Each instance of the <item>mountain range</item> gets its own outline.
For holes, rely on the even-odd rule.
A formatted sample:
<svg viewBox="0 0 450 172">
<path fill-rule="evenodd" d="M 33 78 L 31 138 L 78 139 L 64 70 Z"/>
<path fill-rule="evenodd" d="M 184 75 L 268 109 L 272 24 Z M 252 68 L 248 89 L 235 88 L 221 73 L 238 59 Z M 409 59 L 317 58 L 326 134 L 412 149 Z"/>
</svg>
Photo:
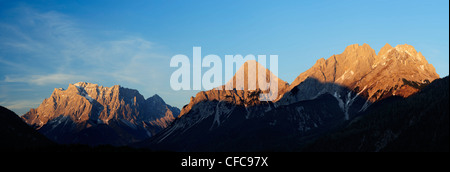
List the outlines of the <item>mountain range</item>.
<svg viewBox="0 0 450 172">
<path fill-rule="evenodd" d="M 146 99 L 136 90 L 125 88 L 118 85 L 111 87 L 105 87 L 94 84 L 84 82 L 80 82 L 75 84 L 70 84 L 67 89 L 58 88 L 54 90 L 51 96 L 43 101 L 39 107 L 31 110 L 21 117 L 24 121 L 55 142 L 63 144 L 71 144 L 76 143 L 92 145 L 110 144 L 115 145 L 124 145 L 149 138 L 162 129 L 168 126 L 180 113 L 179 109 L 166 104 L 160 96 L 156 95 Z"/>
<path fill-rule="evenodd" d="M 373 49 L 367 44 L 359 45 L 355 44 L 347 47 L 344 52 L 338 55 L 334 55 L 327 59 L 319 59 L 313 67 L 298 76 L 291 85 L 277 78 L 279 86 L 279 98 L 272 102 L 260 102 L 256 100 L 261 90 L 233 90 L 226 92 L 214 89 L 209 91 L 199 92 L 188 105 L 183 108 L 181 117 L 175 120 L 171 126 L 145 142 L 137 145 L 155 149 L 182 151 L 286 151 L 296 150 L 322 135 L 335 129 L 339 126 L 360 115 L 375 102 L 397 95 L 407 97 L 415 93 L 440 76 L 436 74 L 434 67 L 419 53 L 411 45 L 399 45 L 395 47 L 386 44 L 377 55 Z M 244 69 L 256 72 L 261 65 L 256 65 L 256 69 Z M 243 98 L 248 102 L 237 101 Z M 271 73 L 267 72 L 266 81 Z M 238 78 L 232 78 L 252 80 L 250 78 Z M 248 67 L 244 65 L 239 70 Z"/>
<path fill-rule="evenodd" d="M 436 80 L 417 93 L 407 98 L 403 98 L 399 96 L 390 97 L 385 100 L 375 103 L 362 114 L 361 117 L 353 119 L 352 121 L 333 132 L 327 134 L 311 144 L 305 147 L 303 151 L 319 151 L 350 152 L 361 151 L 365 152 L 390 151 L 442 151 L 449 152 L 449 146 L 449 77 Z"/>
<path fill-rule="evenodd" d="M 181 110 L 166 104 L 158 94 L 146 99 L 136 90 L 125 88 L 120 86 L 106 87 L 84 82 L 69 85 L 67 89 L 57 88 L 37 109 L 32 109 L 20 118 L 48 139 L 60 144 L 77 144 L 100 145 L 107 144 L 119 146 L 126 145 L 154 150 L 183 151 L 355 151 L 394 151 L 398 150 L 421 151 L 437 151 L 448 150 L 448 135 L 448 77 L 441 79 L 432 65 L 428 63 L 424 56 L 410 45 L 398 45 L 393 47 L 387 43 L 377 54 L 368 44 L 359 45 L 355 44 L 347 47 L 341 54 L 333 55 L 327 59 L 321 58 L 309 69 L 301 74 L 290 84 L 280 79 L 256 61 L 247 61 L 226 84 L 210 90 L 198 92 Z M 256 85 L 256 89 L 249 89 L 249 83 L 258 82 L 258 76 L 265 77 L 267 82 L 278 85 L 278 90 L 263 90 Z M 260 101 L 260 93 L 276 94 L 275 101 Z M 409 142 L 418 142 L 408 149 L 400 146 Z M 228 84 L 234 90 L 224 90 Z M 242 81 L 243 85 L 237 86 L 236 81 Z M 433 150 L 432 145 L 439 145 Z M 415 136 L 414 132 L 422 132 Z M 443 131 L 447 125 L 447 132 Z"/>
</svg>

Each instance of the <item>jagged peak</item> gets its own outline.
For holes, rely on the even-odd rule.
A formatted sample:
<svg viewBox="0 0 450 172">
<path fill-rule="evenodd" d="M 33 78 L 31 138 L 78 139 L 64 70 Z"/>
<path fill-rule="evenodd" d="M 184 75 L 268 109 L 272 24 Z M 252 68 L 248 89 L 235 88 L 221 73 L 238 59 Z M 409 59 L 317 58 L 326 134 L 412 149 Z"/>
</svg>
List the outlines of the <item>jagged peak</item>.
<svg viewBox="0 0 450 172">
<path fill-rule="evenodd" d="M 390 50 L 393 48 L 390 44 L 386 43 L 380 50 L 378 54 L 380 56 L 385 54 Z"/>
<path fill-rule="evenodd" d="M 75 85 L 73 86 L 82 87 L 97 87 L 98 85 L 99 84 L 94 84 L 86 82 L 79 82 L 72 85 Z"/>
<path fill-rule="evenodd" d="M 67 91 L 71 92 L 75 91 L 79 93 L 83 92 L 86 88 L 98 87 L 98 84 L 94 84 L 86 82 L 80 82 L 73 84 L 69 84 L 69 86 L 67 90 L 60 90 L 63 91 Z"/>
<path fill-rule="evenodd" d="M 360 46 L 359 44 L 354 44 L 347 46 L 345 50 L 344 49 L 344 53 L 349 53 L 354 52 L 359 50 L 359 51 L 363 50 L 368 51 L 374 51 L 368 44 L 364 43 L 363 43 L 364 44 Z"/>
<path fill-rule="evenodd" d="M 105 89 L 109 89 L 118 90 L 119 88 L 123 88 L 122 86 L 118 85 L 114 85 L 110 87 L 99 86 L 99 84 L 97 84 L 86 82 L 78 82 L 74 84 L 69 84 L 68 90 L 69 89 L 72 87 L 74 87 L 78 89 L 82 89 L 84 90 L 88 88 L 94 88 Z"/>
<path fill-rule="evenodd" d="M 344 51 L 345 52 L 349 52 L 358 48 L 359 46 L 359 44 L 352 44 L 348 46 L 347 46 Z"/>
<path fill-rule="evenodd" d="M 361 47 L 369 49 L 373 49 L 369 46 L 371 45 L 366 44 L 368 43 L 363 43 L 363 45 Z"/>
<path fill-rule="evenodd" d="M 237 88 L 236 81 L 240 81 L 244 84 L 244 88 L 240 88 L 248 91 L 247 87 L 247 83 L 252 82 L 256 83 L 256 87 L 259 88 L 258 81 L 259 74 L 260 75 L 266 78 L 266 81 L 268 81 L 271 83 L 276 80 L 280 86 L 280 84 L 286 84 L 288 83 L 282 80 L 268 69 L 261 64 L 255 60 L 248 60 L 242 65 L 240 67 L 235 74 L 224 86 L 228 86 L 232 87 L 233 88 Z M 250 68 L 250 67 L 252 63 L 255 63 L 255 68 Z M 263 69 L 264 73 L 257 72 L 260 70 L 258 69 Z M 271 81 L 270 80 L 270 78 L 271 77 L 275 80 Z M 222 88 L 223 86 L 221 86 L 217 88 Z M 253 77 L 248 77 L 250 76 L 255 76 Z"/>
<path fill-rule="evenodd" d="M 58 141 L 79 143 L 79 138 L 83 138 L 87 133 L 92 135 L 93 140 L 81 141 L 81 143 L 98 144 L 98 140 L 109 142 L 114 138 L 113 142 L 116 138 L 124 140 L 117 143 L 120 144 L 127 144 L 138 140 L 145 139 L 151 136 L 156 132 L 168 126 L 167 124 L 174 120 L 174 117 L 178 116 L 179 110 L 164 103 L 159 95 L 152 96 L 153 100 L 150 105 L 137 90 L 121 87 L 117 85 L 110 87 L 105 87 L 90 83 L 84 82 L 79 82 L 74 84 L 70 84 L 67 90 L 56 88 L 54 92 L 50 97 L 45 99 L 36 109 L 32 109 L 22 117 L 25 122 L 38 128 L 44 127 L 49 137 Z M 67 133 L 74 136 L 61 139 L 58 138 L 58 133 Z M 100 137 L 108 139 L 97 139 L 97 129 L 102 133 L 106 133 Z M 104 130 L 106 126 L 114 129 Z M 110 131 L 117 131 L 117 134 Z M 95 130 L 90 130 L 91 126 Z"/>
<path fill-rule="evenodd" d="M 347 46 L 343 53 L 339 54 L 340 55 L 333 56 L 337 62 L 341 62 L 341 63 L 345 61 L 353 62 L 359 60 L 367 60 L 371 62 L 376 57 L 376 53 L 374 49 L 371 48 L 368 44 L 364 43 L 363 45 L 355 44 Z"/>
<path fill-rule="evenodd" d="M 388 43 L 386 43 L 383 48 L 389 48 L 387 49 L 394 48 Z"/>
<path fill-rule="evenodd" d="M 371 53 L 375 51 L 365 44 L 361 46 L 358 44 L 349 45 L 342 54 L 332 56 L 325 61 L 321 59 L 317 60 L 316 64 L 305 72 L 299 75 L 289 88 L 291 90 L 296 87 L 309 77 L 313 77 L 320 80 L 337 83 L 352 89 L 358 88 L 360 91 L 366 89 L 364 93 L 371 101 L 378 100 L 384 97 L 377 93 L 378 90 L 383 90 L 389 87 L 393 88 L 396 95 L 408 96 L 418 90 L 399 87 L 402 83 L 401 77 L 416 82 L 421 82 L 425 80 L 431 81 L 440 77 L 436 73 L 434 67 L 426 61 L 425 57 L 412 46 L 407 44 L 392 46 L 387 43 L 380 49 L 378 55 Z"/>
<path fill-rule="evenodd" d="M 63 88 L 56 88 L 53 90 L 65 91 L 65 89 Z"/>
<path fill-rule="evenodd" d="M 165 104 L 164 100 L 157 94 L 154 94 L 153 96 L 147 99 L 148 100 L 157 102 L 161 102 Z"/>
<path fill-rule="evenodd" d="M 263 68 L 265 70 L 269 70 L 266 68 L 261 64 L 258 61 L 254 60 L 249 60 L 247 61 L 241 66 L 240 67 L 236 73 L 241 72 L 239 71 L 244 71 L 246 67 L 248 71 L 253 70 L 257 71 L 255 70 L 259 68 Z M 253 64 L 254 62 L 255 64 L 256 69 L 250 69 L 249 68 L 249 64 Z"/>
<path fill-rule="evenodd" d="M 155 98 L 162 99 L 158 94 L 155 94 L 151 97 L 149 98 Z"/>
<path fill-rule="evenodd" d="M 97 84 L 86 82 L 78 82 L 74 84 L 69 84 L 69 86 L 71 85 L 84 88 L 89 87 L 103 87 L 105 86 L 99 86 L 99 84 Z M 110 87 L 105 87 L 106 88 L 116 88 L 114 87 L 120 88 L 124 88 L 120 85 L 114 85 Z"/>
<path fill-rule="evenodd" d="M 395 48 L 400 51 L 416 51 L 414 47 L 412 45 L 406 44 L 400 44 L 395 47 Z"/>
<path fill-rule="evenodd" d="M 381 49 L 378 55 L 379 58 L 385 59 L 391 51 L 394 51 L 398 53 L 405 54 L 410 55 L 408 56 L 414 60 L 414 61 L 426 64 L 428 64 L 428 63 L 425 58 L 422 54 L 421 52 L 417 52 L 414 46 L 406 44 L 399 44 L 401 45 L 397 45 L 394 47 L 390 46 L 386 46 Z"/>
<path fill-rule="evenodd" d="M 403 54 L 408 54 L 414 61 L 419 62 L 424 64 L 428 64 L 427 60 L 425 58 L 422 54 L 421 52 L 417 52 L 415 48 L 411 45 L 405 44 L 401 45 L 397 45 L 394 47 L 393 47 L 388 44 L 386 44 L 380 51 L 378 54 L 378 61 L 380 61 L 387 58 L 389 53 L 392 51 Z M 390 58 L 395 57 L 397 56 L 393 56 Z"/>
<path fill-rule="evenodd" d="M 405 53 L 409 54 L 411 56 L 416 57 L 418 56 L 418 52 L 416 50 L 413 46 L 406 44 L 402 44 L 404 45 L 397 45 L 395 48 L 395 50 L 399 51 L 397 52 Z"/>
</svg>

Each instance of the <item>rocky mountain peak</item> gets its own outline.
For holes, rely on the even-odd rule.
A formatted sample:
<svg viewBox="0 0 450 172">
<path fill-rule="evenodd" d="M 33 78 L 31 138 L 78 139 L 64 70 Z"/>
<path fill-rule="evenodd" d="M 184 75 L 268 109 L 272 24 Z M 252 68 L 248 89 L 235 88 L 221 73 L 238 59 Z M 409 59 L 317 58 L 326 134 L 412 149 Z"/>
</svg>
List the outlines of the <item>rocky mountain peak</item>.
<svg viewBox="0 0 450 172">
<path fill-rule="evenodd" d="M 354 45 L 347 46 L 343 53 L 336 55 L 334 55 L 325 60 L 322 58 L 316 61 L 316 64 L 311 68 L 298 76 L 289 87 L 289 90 L 296 86 L 305 80 L 309 77 L 312 77 L 322 82 L 339 83 L 345 85 L 350 83 L 350 82 L 362 77 L 366 73 L 370 72 L 371 66 L 374 62 L 377 56 L 375 52 L 368 44 L 364 44 L 361 46 L 358 44 L 352 44 Z"/>
<path fill-rule="evenodd" d="M 342 66 L 349 67 L 353 67 L 357 65 L 366 65 L 371 63 L 375 60 L 376 56 L 376 52 L 369 45 L 364 43 L 361 47 L 359 44 L 354 44 L 347 47 L 342 54 L 334 56 L 336 57 L 336 61 Z"/>
<path fill-rule="evenodd" d="M 98 87 L 98 84 L 94 84 L 86 82 L 79 82 L 72 85 L 75 85 L 73 86 L 80 87 L 84 87 L 82 88 L 89 87 Z M 73 84 L 68 84 L 71 85 Z"/>
<path fill-rule="evenodd" d="M 51 137 L 59 135 L 56 130 L 61 124 L 61 127 L 72 126 L 64 132 L 69 132 L 73 137 L 61 140 L 55 137 L 54 141 L 72 143 L 80 136 L 76 135 L 82 130 L 98 127 L 105 125 L 118 130 L 117 126 L 122 126 L 120 130 L 125 128 L 132 128 L 129 137 L 137 139 L 143 139 L 148 137 L 165 127 L 178 116 L 179 110 L 166 104 L 158 95 L 153 96 L 147 101 L 137 90 L 120 87 L 119 85 L 108 87 L 99 86 L 95 84 L 84 82 L 78 82 L 80 83 L 70 84 L 66 90 L 62 89 L 55 89 L 51 96 L 43 101 L 39 107 L 31 110 L 21 117 L 25 122 L 43 132 L 43 134 Z M 93 141 L 87 144 L 95 144 L 100 142 Z M 129 142 L 133 140 L 125 139 L 121 141 Z M 120 132 L 129 133 L 128 129 Z M 122 142 L 113 144 L 124 144 Z M 119 134 L 113 132 L 113 135 Z"/>
<path fill-rule="evenodd" d="M 380 50 L 378 54 L 379 57 L 384 56 L 388 53 L 387 52 L 393 48 L 390 44 L 386 43 Z"/>
<path fill-rule="evenodd" d="M 277 81 L 278 87 L 277 97 L 278 97 L 275 101 L 283 95 L 287 90 L 289 84 L 279 78 L 269 70 L 255 60 L 249 60 L 242 65 L 237 71 L 233 78 L 229 80 L 226 84 L 211 90 L 198 92 L 195 97 L 192 97 L 189 104 L 183 107 L 181 111 L 180 116 L 181 116 L 189 112 L 194 105 L 204 101 L 224 101 L 232 104 L 239 105 L 251 106 L 261 104 L 260 97 L 260 93 L 268 93 L 275 94 L 275 90 L 265 89 L 261 89 L 259 86 L 258 76 L 261 78 L 265 78 L 267 88 L 270 88 L 270 85 L 276 83 L 273 81 Z M 250 87 L 249 83 L 254 85 Z M 232 90 L 225 88 L 233 88 Z M 242 84 L 238 84 L 237 80 L 238 81 Z"/>
<path fill-rule="evenodd" d="M 386 60 L 388 56 L 392 58 L 401 58 L 398 60 L 409 60 L 421 63 L 427 63 L 426 59 L 425 58 L 422 54 L 421 52 L 417 52 L 415 48 L 412 46 L 407 44 L 399 45 L 393 47 L 388 44 L 386 44 L 380 51 L 378 54 L 378 61 Z M 388 55 L 391 53 L 397 53 L 399 54 Z"/>
<path fill-rule="evenodd" d="M 375 52 L 368 44 L 364 43 L 361 47 L 359 44 L 354 44 L 347 46 L 343 53 L 341 54 L 348 55 L 354 55 L 360 57 L 369 57 L 377 54 Z"/>
<path fill-rule="evenodd" d="M 411 54 L 411 56 L 413 56 L 417 55 L 417 51 L 415 49 L 412 45 L 404 44 L 402 45 L 398 45 L 394 48 L 398 51 L 401 52 L 405 52 Z"/>
<path fill-rule="evenodd" d="M 440 78 L 432 65 L 428 63 L 423 55 L 415 50 L 413 46 L 405 44 L 394 47 L 388 44 L 383 47 L 377 55 L 373 49 L 369 45 L 365 44 L 361 45 L 354 44 L 347 47 L 342 54 L 334 55 L 326 59 L 319 59 L 314 66 L 298 76 L 288 89 L 291 90 L 299 85 L 308 78 L 313 78 L 323 83 L 334 83 L 343 86 L 360 94 L 372 102 L 379 100 L 392 95 L 397 95 L 406 97 L 418 91 L 425 84 L 429 83 L 435 79 Z"/>
<path fill-rule="evenodd" d="M 244 63 L 237 71 L 233 78 L 228 81 L 224 86 L 229 88 L 233 88 L 239 90 L 244 90 L 248 91 L 261 89 L 260 86 L 258 77 L 259 78 L 265 78 L 264 80 L 269 86 L 276 81 L 278 82 L 278 87 L 280 88 L 284 88 L 288 83 L 284 81 L 279 78 L 268 69 L 255 60 L 249 60 Z M 267 89 L 262 89 L 265 90 Z"/>
<path fill-rule="evenodd" d="M 421 52 L 417 52 L 415 48 L 414 47 L 410 45 L 405 44 L 403 45 L 397 45 L 395 48 L 395 50 L 401 53 L 405 53 L 412 57 L 414 61 L 422 62 L 423 63 L 427 63 L 426 59 L 425 58 L 422 54 Z"/>
<path fill-rule="evenodd" d="M 434 70 L 420 63 L 413 60 L 416 55 L 411 47 L 397 46 L 399 50 L 387 44 L 382 48 L 378 56 L 368 44 L 359 45 L 355 44 L 347 47 L 341 54 L 333 55 L 327 59 L 322 58 L 316 61 L 315 65 L 297 77 L 290 87 L 286 82 L 283 88 L 289 87 L 287 92 L 280 91 L 282 98 L 272 102 L 262 102 L 255 99 L 261 90 L 252 90 L 249 83 L 258 81 L 255 76 L 271 76 L 270 71 L 263 73 L 268 69 L 257 70 L 261 65 L 252 61 L 243 64 L 232 79 L 223 86 L 212 90 L 199 92 L 182 110 L 180 117 L 172 123 L 170 127 L 151 139 L 147 147 L 165 150 L 170 149 L 185 151 L 220 150 L 241 150 L 248 151 L 256 146 L 267 150 L 272 144 L 262 145 L 267 138 L 274 140 L 281 139 L 287 146 L 276 145 L 276 147 L 286 147 L 291 150 L 291 138 L 302 138 L 309 143 L 315 136 L 335 127 L 339 130 L 342 126 L 353 123 L 362 114 L 374 108 L 369 108 L 373 102 L 393 96 L 400 96 L 407 97 L 413 94 L 438 77 Z M 235 90 L 223 90 L 226 85 Z M 385 101 L 400 100 L 402 98 L 393 98 Z M 237 85 L 235 81 L 243 81 L 242 85 Z M 357 145 L 360 145 L 360 138 Z"/>
<path fill-rule="evenodd" d="M 150 100 L 157 102 L 165 103 L 163 99 L 157 94 L 156 94 L 151 97 L 147 99 Z"/>
</svg>

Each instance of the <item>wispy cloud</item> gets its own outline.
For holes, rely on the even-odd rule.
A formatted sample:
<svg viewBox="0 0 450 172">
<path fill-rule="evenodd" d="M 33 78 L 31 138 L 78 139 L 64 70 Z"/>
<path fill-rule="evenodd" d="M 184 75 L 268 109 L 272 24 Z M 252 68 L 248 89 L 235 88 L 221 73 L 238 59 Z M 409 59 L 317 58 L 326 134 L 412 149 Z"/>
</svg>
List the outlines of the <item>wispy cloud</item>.
<svg viewBox="0 0 450 172">
<path fill-rule="evenodd" d="M 26 113 L 32 107 L 36 108 L 37 107 L 39 106 L 42 101 L 43 100 L 37 99 L 33 100 L 24 100 L 6 101 L 0 101 L 0 105 L 1 105 L 16 112 L 18 116 L 19 115 L 22 115 Z"/>
<path fill-rule="evenodd" d="M 61 84 L 72 83 L 80 81 L 84 81 L 89 80 L 89 78 L 85 76 L 81 76 L 68 74 L 50 74 L 48 75 L 37 75 L 17 76 L 5 76 L 4 82 L 21 82 L 38 85 L 48 85 Z"/>
<path fill-rule="evenodd" d="M 23 7 L 17 9 L 18 12 L 17 21 L 13 23 L 0 23 L 0 48 L 4 50 L 0 57 L 0 64 L 4 64 L 13 68 L 20 66 L 29 70 L 27 73 L 22 72 L 20 75 L 5 75 L 5 82 L 25 82 L 31 84 L 42 85 L 67 82 L 73 80 L 82 80 L 87 78 L 103 80 L 108 79 L 143 84 L 142 77 L 156 77 L 153 67 L 159 68 L 162 59 L 166 56 L 159 54 L 158 49 L 155 43 L 140 37 L 127 35 L 106 40 L 99 40 L 94 37 L 86 35 L 94 35 L 102 32 L 85 30 L 73 19 L 68 16 L 54 11 L 46 12 L 40 12 L 30 8 Z M 19 61 L 21 65 L 17 65 Z M 35 75 L 39 73 L 43 75 Z"/>
<path fill-rule="evenodd" d="M 37 98 L 31 95 L 15 98 L 13 93 L 21 93 L 17 89 L 23 89 L 29 85 L 36 86 L 41 90 L 52 90 L 56 85 L 61 86 L 81 81 L 125 85 L 140 90 L 155 89 L 155 83 L 159 83 L 169 71 L 167 69 L 169 58 L 161 52 L 161 45 L 130 33 L 120 32 L 116 35 L 101 35 L 110 32 L 109 30 L 87 30 L 82 21 L 56 11 L 41 11 L 27 7 L 20 7 L 13 10 L 14 20 L 0 22 L 0 83 L 4 85 L 10 84 L 0 90 L 0 102 L 7 107 L 13 109 L 27 109 L 38 105 L 39 101 L 29 101 Z M 33 93 L 33 95 L 38 94 L 42 96 L 43 93 Z"/>
</svg>

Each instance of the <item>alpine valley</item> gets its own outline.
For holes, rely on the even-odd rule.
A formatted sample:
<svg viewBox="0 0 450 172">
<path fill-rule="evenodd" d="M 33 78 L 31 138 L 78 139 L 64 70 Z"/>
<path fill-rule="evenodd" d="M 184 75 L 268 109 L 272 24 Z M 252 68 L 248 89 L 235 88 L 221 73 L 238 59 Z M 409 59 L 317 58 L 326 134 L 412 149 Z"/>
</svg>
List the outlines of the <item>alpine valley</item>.
<svg viewBox="0 0 450 172">
<path fill-rule="evenodd" d="M 442 78 L 437 74 L 433 65 L 429 64 L 423 55 L 410 45 L 398 45 L 393 47 L 387 43 L 378 53 L 367 44 L 349 46 L 340 54 L 334 55 L 326 59 L 321 58 L 309 69 L 301 74 L 290 84 L 276 76 L 256 61 L 248 61 L 236 71 L 245 75 L 236 75 L 227 83 L 212 90 L 200 91 L 180 110 L 165 103 L 162 98 L 156 95 L 146 99 L 137 91 L 119 86 L 105 87 L 90 83 L 82 82 L 72 84 L 66 89 L 56 88 L 50 97 L 44 100 L 40 106 L 23 115 L 20 119 L 39 132 L 28 129 L 19 130 L 27 133 L 21 135 L 38 139 L 42 142 L 55 142 L 59 144 L 74 144 L 127 146 L 162 151 L 194 152 L 263 151 L 449 151 L 449 93 L 448 77 Z M 236 81 L 243 81 L 245 89 L 249 82 L 257 81 L 259 75 L 265 76 L 268 84 L 278 84 L 278 92 L 271 90 L 263 90 L 257 87 L 253 90 L 236 88 Z M 260 93 L 278 94 L 274 101 L 259 101 Z M 232 84 L 234 90 L 224 90 L 224 86 Z"/>
</svg>

